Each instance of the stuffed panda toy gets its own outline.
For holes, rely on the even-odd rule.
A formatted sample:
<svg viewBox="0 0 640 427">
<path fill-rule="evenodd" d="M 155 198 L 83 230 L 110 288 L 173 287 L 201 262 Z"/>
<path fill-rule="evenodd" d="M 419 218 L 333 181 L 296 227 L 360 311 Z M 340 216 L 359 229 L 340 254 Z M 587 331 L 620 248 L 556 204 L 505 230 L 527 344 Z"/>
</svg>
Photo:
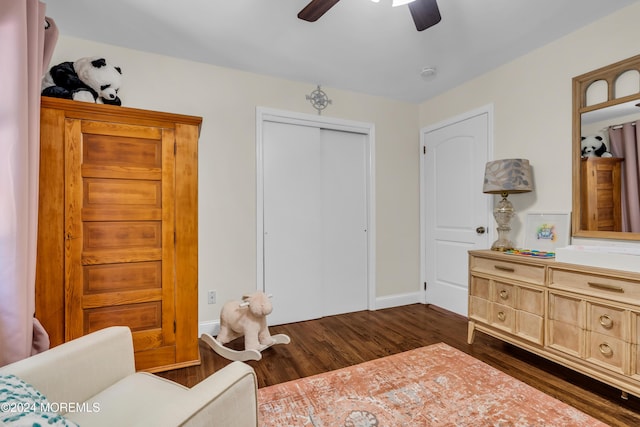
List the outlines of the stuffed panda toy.
<svg viewBox="0 0 640 427">
<path fill-rule="evenodd" d="M 116 105 L 121 105 L 121 99 L 117 96 L 120 88 L 122 72 L 120 68 L 110 65 L 104 58 L 96 57 L 85 57 L 73 62 L 66 62 L 53 66 L 44 77 L 42 83 L 42 95 L 45 96 L 62 98 L 94 103 L 100 103 Z"/>
<path fill-rule="evenodd" d="M 612 157 L 612 154 L 608 150 L 603 137 L 599 135 L 581 136 L 581 153 L 582 157 Z"/>
</svg>

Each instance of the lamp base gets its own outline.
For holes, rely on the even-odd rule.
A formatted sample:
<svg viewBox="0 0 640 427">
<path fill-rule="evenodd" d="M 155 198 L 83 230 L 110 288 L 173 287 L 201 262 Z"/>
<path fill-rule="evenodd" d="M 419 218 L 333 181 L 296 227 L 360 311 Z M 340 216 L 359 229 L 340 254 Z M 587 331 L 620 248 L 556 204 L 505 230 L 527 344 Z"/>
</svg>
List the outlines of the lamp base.
<svg viewBox="0 0 640 427">
<path fill-rule="evenodd" d="M 509 250 L 514 249 L 514 244 L 508 239 L 503 239 L 499 238 L 492 244 L 491 249 L 491 250 L 503 252 Z"/>
<path fill-rule="evenodd" d="M 508 236 L 511 229 L 510 226 L 510 221 L 514 215 L 515 211 L 511 203 L 507 198 L 508 193 L 504 192 L 502 194 L 502 198 L 496 206 L 494 210 L 494 217 L 498 225 L 497 230 L 498 234 L 498 238 L 492 245 L 491 250 L 500 251 L 506 251 L 514 248 L 514 244 L 510 240 Z"/>
</svg>

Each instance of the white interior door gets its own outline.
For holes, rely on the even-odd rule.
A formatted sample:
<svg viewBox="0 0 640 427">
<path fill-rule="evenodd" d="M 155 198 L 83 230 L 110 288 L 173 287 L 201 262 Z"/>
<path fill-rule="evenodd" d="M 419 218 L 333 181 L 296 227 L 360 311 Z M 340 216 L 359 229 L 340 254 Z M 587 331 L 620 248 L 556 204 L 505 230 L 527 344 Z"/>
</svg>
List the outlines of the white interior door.
<svg viewBox="0 0 640 427">
<path fill-rule="evenodd" d="M 288 123 L 264 122 L 262 129 L 263 185 L 263 222 L 264 290 L 274 297 L 274 311 L 269 317 L 270 325 L 306 320 L 334 314 L 367 309 L 367 195 L 366 172 L 366 136 L 355 133 L 329 130 Z"/>
<path fill-rule="evenodd" d="M 484 170 L 489 154 L 491 110 L 474 113 L 422 131 L 421 142 L 424 148 L 423 152 L 421 186 L 422 190 L 423 256 L 423 274 L 426 284 L 425 298 L 426 302 L 466 316 L 468 304 L 468 250 L 489 247 L 490 205 L 491 197 L 482 193 Z"/>
</svg>

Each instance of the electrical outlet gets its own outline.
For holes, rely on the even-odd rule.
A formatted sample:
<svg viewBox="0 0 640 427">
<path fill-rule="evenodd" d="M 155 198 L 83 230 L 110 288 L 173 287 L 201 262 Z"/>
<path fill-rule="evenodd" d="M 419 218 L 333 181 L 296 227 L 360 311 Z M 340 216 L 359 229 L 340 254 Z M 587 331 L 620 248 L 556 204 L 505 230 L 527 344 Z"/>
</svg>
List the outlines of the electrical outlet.
<svg viewBox="0 0 640 427">
<path fill-rule="evenodd" d="M 215 304 L 216 302 L 216 291 L 214 290 L 209 290 L 207 295 L 208 297 L 208 304 Z"/>
</svg>

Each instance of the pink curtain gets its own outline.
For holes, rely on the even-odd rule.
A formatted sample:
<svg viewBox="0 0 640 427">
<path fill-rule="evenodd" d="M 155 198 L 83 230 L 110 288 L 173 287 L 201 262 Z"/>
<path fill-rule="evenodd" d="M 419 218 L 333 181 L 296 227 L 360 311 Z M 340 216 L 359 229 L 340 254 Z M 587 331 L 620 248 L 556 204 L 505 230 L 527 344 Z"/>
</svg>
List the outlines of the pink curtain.
<svg viewBox="0 0 640 427">
<path fill-rule="evenodd" d="M 631 122 L 622 125 L 621 127 L 609 128 L 609 135 L 612 155 L 616 157 L 620 157 L 624 159 L 621 169 L 622 189 L 622 231 L 633 232 L 640 232 L 640 152 L 638 142 L 640 139 L 640 122 Z"/>
<path fill-rule="evenodd" d="M 0 105 L 0 366 L 22 359 L 48 347 L 48 340 L 42 328 L 34 318 L 35 296 L 35 274 L 39 155 L 40 86 L 42 77 L 48 65 L 58 33 L 54 21 L 45 18 L 45 4 L 37 0 L 1 0 L 0 5 L 0 91 L 2 98 Z"/>
</svg>

